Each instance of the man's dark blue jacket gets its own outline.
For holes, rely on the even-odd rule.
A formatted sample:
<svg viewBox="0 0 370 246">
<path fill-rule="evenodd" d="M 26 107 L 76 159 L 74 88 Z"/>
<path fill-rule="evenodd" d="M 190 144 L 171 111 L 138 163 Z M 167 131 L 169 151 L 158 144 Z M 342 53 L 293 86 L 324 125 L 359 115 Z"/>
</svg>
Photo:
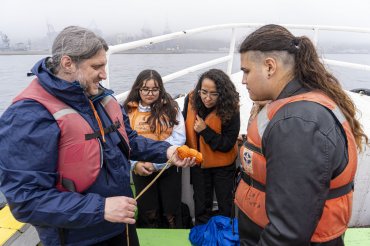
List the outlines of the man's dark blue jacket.
<svg viewBox="0 0 370 246">
<path fill-rule="evenodd" d="M 95 183 L 82 194 L 71 192 L 60 192 L 55 187 L 58 177 L 57 169 L 58 153 L 58 143 L 60 135 L 60 130 L 52 115 L 38 102 L 31 100 L 24 100 L 15 103 L 6 110 L 0 119 L 0 189 L 4 194 L 15 218 L 23 222 L 30 223 L 35 226 L 44 245 L 60 245 L 60 240 L 57 228 L 65 228 L 64 233 L 67 245 L 88 245 L 105 240 L 124 232 L 125 224 L 108 222 L 104 220 L 104 214 L 105 198 L 115 196 L 132 196 L 130 185 L 130 166 L 127 155 L 123 154 L 118 146 L 120 139 L 115 131 L 106 136 L 106 143 L 103 143 L 103 152 L 104 164 Z M 99 128 L 86 96 L 77 82 L 69 83 L 54 76 L 46 67 L 44 58 L 33 66 L 32 73 L 36 75 L 41 85 L 50 93 L 79 112 L 95 131 Z M 127 115 L 123 112 L 126 131 L 129 138 L 131 150 L 131 159 L 147 160 L 160 163 L 166 161 L 166 150 L 170 145 L 166 142 L 157 142 L 138 136 L 136 132 L 131 129 Z M 114 92 L 104 89 L 103 93 L 92 99 L 105 128 L 110 125 L 109 120 L 98 102 L 105 96 L 109 96 Z"/>
</svg>

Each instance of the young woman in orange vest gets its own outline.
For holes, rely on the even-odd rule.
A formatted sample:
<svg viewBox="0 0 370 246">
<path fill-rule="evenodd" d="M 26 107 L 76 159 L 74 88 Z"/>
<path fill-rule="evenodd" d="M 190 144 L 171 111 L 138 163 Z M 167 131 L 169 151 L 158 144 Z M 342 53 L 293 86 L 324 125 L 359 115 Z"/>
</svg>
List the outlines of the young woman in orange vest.
<svg viewBox="0 0 370 246">
<path fill-rule="evenodd" d="M 250 98 L 254 101 L 271 100 L 250 123 L 247 133 L 247 139 L 241 148 L 242 178 L 237 188 L 235 202 L 240 210 L 238 216 L 238 223 L 241 245 L 344 245 L 343 236 L 350 218 L 352 205 L 353 183 L 357 162 L 357 150 L 361 150 L 362 139 L 368 140 L 355 116 L 356 108 L 349 96 L 344 92 L 336 78 L 326 70 L 319 58 L 312 42 L 306 37 L 296 37 L 283 27 L 276 25 L 267 25 L 258 29 L 248 36 L 240 46 L 241 60 L 241 69 L 243 73 L 242 83 L 246 85 Z"/>
<path fill-rule="evenodd" d="M 138 134 L 154 140 L 164 140 L 174 145 L 183 145 L 185 142 L 185 131 L 184 120 L 180 110 L 177 104 L 165 90 L 160 74 L 154 70 L 143 70 L 137 77 L 127 98 L 124 103 L 124 107 L 129 116 L 132 129 L 136 130 Z M 181 201 L 181 170 L 173 166 L 168 168 L 159 178 L 143 195 L 138 201 L 138 227 L 157 228 L 161 227 L 168 228 L 181 228 L 181 221 L 175 218 L 180 215 Z M 132 175 L 137 194 L 145 188 L 165 165 L 164 163 L 154 163 L 142 161 L 131 161 L 133 173 Z"/>
<path fill-rule="evenodd" d="M 195 224 L 197 225 L 206 223 L 212 215 L 213 199 L 213 195 L 215 191 L 218 204 L 218 214 L 226 216 L 231 216 L 232 200 L 233 177 L 236 167 L 235 162 L 237 155 L 237 145 L 236 143 L 240 128 L 239 95 L 234 85 L 230 79 L 223 71 L 216 69 L 212 69 L 202 74 L 194 90 L 185 99 L 184 110 L 183 112 L 185 120 L 186 132 L 186 144 L 190 147 L 196 149 L 202 153 L 203 157 L 202 165 L 191 168 L 191 182 L 193 186 L 194 193 L 195 215 Z"/>
</svg>

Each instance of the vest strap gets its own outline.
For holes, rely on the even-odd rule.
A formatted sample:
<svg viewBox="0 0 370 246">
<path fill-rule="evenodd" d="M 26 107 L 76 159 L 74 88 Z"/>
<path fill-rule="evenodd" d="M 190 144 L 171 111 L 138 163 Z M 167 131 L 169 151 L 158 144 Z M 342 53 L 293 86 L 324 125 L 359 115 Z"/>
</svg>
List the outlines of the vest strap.
<svg viewBox="0 0 370 246">
<path fill-rule="evenodd" d="M 242 172 L 241 175 L 241 177 L 245 183 L 249 184 L 248 185 L 253 187 L 263 192 L 265 192 L 265 185 L 264 185 L 258 181 L 254 179 L 250 176 L 248 175 L 244 172 Z"/>
<path fill-rule="evenodd" d="M 354 190 L 354 183 L 353 181 L 348 184 L 334 189 L 329 190 L 329 193 L 327 199 L 328 200 L 340 197 L 346 194 L 347 194 L 353 190 Z"/>
<path fill-rule="evenodd" d="M 353 190 L 354 188 L 354 183 L 353 181 L 348 184 L 341 187 L 329 190 L 329 192 L 328 196 L 326 200 L 328 200 L 340 197 L 347 194 Z M 261 191 L 261 192 L 265 192 L 265 185 L 264 185 L 258 181 L 257 181 L 250 176 L 244 172 L 242 172 L 241 175 L 241 177 L 245 183 L 249 184 L 248 185 L 253 187 Z"/>
<path fill-rule="evenodd" d="M 247 141 L 244 141 L 243 143 L 244 147 L 263 156 L 262 149 L 258 147 Z"/>
<path fill-rule="evenodd" d="M 63 228 L 59 228 L 58 230 L 60 242 L 61 246 L 65 246 L 65 229 Z"/>
<path fill-rule="evenodd" d="M 76 192 L 76 190 L 74 182 L 70 179 L 64 178 L 62 178 L 62 182 L 61 182 L 63 187 L 69 191 L 72 192 Z"/>
<path fill-rule="evenodd" d="M 121 125 L 119 121 L 117 121 L 117 122 L 110 125 L 110 126 L 103 129 L 104 130 L 104 134 L 107 134 L 112 132 L 116 132 L 117 130 Z M 93 133 L 89 134 L 85 134 L 85 140 L 89 140 L 101 137 L 102 135 L 100 130 L 98 130 Z"/>
</svg>

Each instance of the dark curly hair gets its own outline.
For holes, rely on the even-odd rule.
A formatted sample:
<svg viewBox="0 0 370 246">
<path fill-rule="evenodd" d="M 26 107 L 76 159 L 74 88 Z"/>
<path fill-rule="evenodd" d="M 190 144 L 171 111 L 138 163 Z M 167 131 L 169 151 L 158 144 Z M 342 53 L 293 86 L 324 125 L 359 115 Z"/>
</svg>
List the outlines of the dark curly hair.
<svg viewBox="0 0 370 246">
<path fill-rule="evenodd" d="M 123 106 L 127 113 L 131 112 L 131 109 L 128 104 L 131 102 L 135 102 L 139 103 L 141 99 L 139 90 L 144 86 L 147 81 L 153 79 L 157 85 L 160 90 L 158 99 L 151 105 L 151 113 L 148 118 L 147 122 L 150 126 L 150 130 L 155 133 L 156 129 L 156 123 L 159 122 L 160 124 L 160 132 L 164 131 L 168 128 L 179 124 L 176 118 L 179 111 L 179 107 L 176 101 L 166 91 L 164 87 L 162 79 L 160 75 L 157 71 L 147 69 L 140 72 L 135 81 L 126 100 L 124 101 Z"/>
<path fill-rule="evenodd" d="M 194 95 L 191 99 L 191 104 L 193 108 L 200 116 L 204 115 L 207 109 L 204 105 L 198 92 L 201 88 L 203 80 L 208 79 L 212 80 L 216 85 L 217 92 L 219 93 L 215 107 L 216 115 L 219 116 L 223 124 L 231 120 L 231 119 L 235 113 L 239 112 L 239 94 L 236 90 L 236 87 L 230 79 L 228 75 L 221 70 L 217 69 L 211 69 L 211 70 L 204 72 L 200 77 L 194 91 Z"/>
</svg>

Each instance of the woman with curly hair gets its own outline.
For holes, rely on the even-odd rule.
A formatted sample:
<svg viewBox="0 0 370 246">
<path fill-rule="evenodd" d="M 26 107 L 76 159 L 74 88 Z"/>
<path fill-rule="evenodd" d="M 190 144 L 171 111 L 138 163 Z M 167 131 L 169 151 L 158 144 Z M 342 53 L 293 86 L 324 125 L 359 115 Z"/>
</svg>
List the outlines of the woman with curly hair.
<svg viewBox="0 0 370 246">
<path fill-rule="evenodd" d="M 191 168 L 191 182 L 193 186 L 194 193 L 195 213 L 195 225 L 207 223 L 212 214 L 213 197 L 214 191 L 218 202 L 218 215 L 230 216 L 232 208 L 232 199 L 233 177 L 236 167 L 235 162 L 237 155 L 237 138 L 239 133 L 240 123 L 239 100 L 239 95 L 234 85 L 230 79 L 223 71 L 216 69 L 211 69 L 201 75 L 195 89 L 185 99 L 184 110 L 183 112 L 185 120 L 186 132 L 186 144 L 190 147 L 196 149 L 202 153 L 203 157 L 202 165 Z"/>
<path fill-rule="evenodd" d="M 154 70 L 145 70 L 140 73 L 135 81 L 129 94 L 123 105 L 129 117 L 131 127 L 138 132 L 138 134 L 154 140 L 163 140 L 175 145 L 183 145 L 185 142 L 185 129 L 183 117 L 177 103 L 165 90 L 160 74 Z M 151 228 L 181 228 L 181 221 L 176 219 L 180 212 L 181 202 L 181 170 L 171 165 L 159 178 L 143 195 L 138 201 L 138 227 Z M 133 173 L 132 175 L 137 194 L 141 192 L 155 177 L 158 171 L 164 168 L 165 164 L 161 164 L 142 161 L 131 161 Z"/>
</svg>

